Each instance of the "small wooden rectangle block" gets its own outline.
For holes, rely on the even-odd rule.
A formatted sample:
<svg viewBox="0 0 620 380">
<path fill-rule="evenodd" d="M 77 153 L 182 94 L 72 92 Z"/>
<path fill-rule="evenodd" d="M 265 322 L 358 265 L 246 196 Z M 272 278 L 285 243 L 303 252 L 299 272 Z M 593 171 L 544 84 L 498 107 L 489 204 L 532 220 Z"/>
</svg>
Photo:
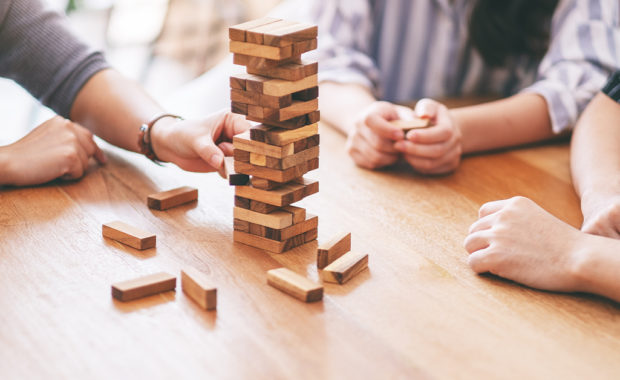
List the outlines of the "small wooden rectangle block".
<svg viewBox="0 0 620 380">
<path fill-rule="evenodd" d="M 290 94 L 314 87 L 318 86 L 318 78 L 316 74 L 297 81 L 288 81 L 279 79 L 261 78 L 260 79 L 250 78 L 246 79 L 246 91 L 256 92 L 273 96 L 282 96 Z"/>
<path fill-rule="evenodd" d="M 281 47 L 261 45 L 259 44 L 231 40 L 229 43 L 229 48 L 230 52 L 245 55 L 275 60 L 280 60 L 290 58 L 293 53 L 293 45 L 285 46 Z"/>
<path fill-rule="evenodd" d="M 263 178 L 276 182 L 285 183 L 302 176 L 308 172 L 317 169 L 319 166 L 319 158 L 314 158 L 295 166 L 282 170 L 265 167 L 237 161 L 235 163 L 235 169 L 237 172 Z"/>
<path fill-rule="evenodd" d="M 259 75 L 274 78 L 292 81 L 297 81 L 307 77 L 318 73 L 318 62 L 314 61 L 302 61 L 302 63 L 290 63 L 270 68 L 257 68 L 248 66 L 246 69 L 249 74 Z M 244 83 L 244 90 L 245 88 L 245 81 Z"/>
<path fill-rule="evenodd" d="M 260 233 L 256 233 L 258 230 L 255 225 L 249 222 L 236 219 L 234 221 L 234 229 L 244 232 L 249 233 L 273 240 L 284 241 L 318 228 L 318 216 L 307 214 L 306 220 L 283 229 L 274 229 L 262 226 L 261 225 Z M 307 242 L 311 240 L 304 240 Z"/>
<path fill-rule="evenodd" d="M 323 281 L 342 284 L 346 282 L 364 269 L 368 267 L 368 255 L 356 252 L 350 252 L 346 253 L 323 269 L 322 275 Z"/>
<path fill-rule="evenodd" d="M 430 126 L 430 119 L 415 118 L 412 120 L 396 120 L 389 122 L 394 126 L 398 128 L 403 130 L 405 133 L 413 129 L 418 129 L 425 128 Z"/>
<path fill-rule="evenodd" d="M 253 117 L 262 119 L 267 121 L 267 123 L 274 121 L 284 121 L 310 113 L 318 109 L 318 99 L 314 99 L 307 101 L 293 101 L 290 106 L 282 108 L 273 108 L 254 105 L 248 105 L 248 111 L 247 115 Z"/>
<path fill-rule="evenodd" d="M 290 183 L 273 190 L 263 190 L 255 188 L 251 186 L 238 186 L 235 190 L 235 195 L 245 198 L 278 206 L 286 206 L 301 200 L 310 195 L 317 193 L 319 190 L 319 183 L 320 182 L 301 178 L 300 183 Z"/>
<path fill-rule="evenodd" d="M 198 190 L 194 188 L 186 186 L 154 194 L 149 195 L 147 199 L 148 207 L 159 210 L 165 210 L 176 206 L 194 201 L 198 199 Z"/>
<path fill-rule="evenodd" d="M 170 274 L 164 272 L 160 272 L 135 279 L 112 284 L 112 295 L 114 298 L 124 302 L 168 291 L 174 290 L 176 286 L 176 277 Z"/>
<path fill-rule="evenodd" d="M 284 27 L 294 25 L 298 23 L 292 21 L 284 20 L 280 20 L 273 23 L 266 24 L 256 27 L 250 29 L 246 31 L 246 41 L 251 43 L 263 45 L 264 43 L 264 33 L 272 30 L 276 30 Z"/>
<path fill-rule="evenodd" d="M 292 105 L 292 95 L 286 95 L 281 97 L 277 97 L 256 93 L 241 90 L 237 89 L 231 88 L 231 101 L 233 102 L 244 103 L 250 105 L 254 105 L 263 107 L 276 108 L 284 108 L 288 107 Z"/>
<path fill-rule="evenodd" d="M 263 38 L 263 42 L 265 45 L 278 46 L 285 46 L 295 42 L 316 39 L 318 34 L 318 27 L 315 25 L 300 23 L 294 23 L 296 24 L 285 26 L 281 26 L 272 29 L 265 32 Z"/>
<path fill-rule="evenodd" d="M 316 110 L 305 115 L 300 116 L 284 121 L 269 121 L 259 118 L 248 115 L 245 118 L 249 120 L 254 121 L 276 127 L 287 129 L 295 129 L 311 124 L 318 123 L 320 119 L 320 111 Z"/>
<path fill-rule="evenodd" d="M 263 124 L 254 127 L 250 129 L 250 136 L 253 141 L 258 141 L 273 145 L 281 146 L 301 140 L 317 134 L 319 133 L 318 123 L 308 125 L 295 129 L 286 129 L 267 126 Z"/>
<path fill-rule="evenodd" d="M 140 229 L 120 221 L 116 221 L 108 223 L 102 225 L 102 236 L 112 239 L 136 249 L 141 250 L 156 247 L 156 236 L 153 234 Z"/>
<path fill-rule="evenodd" d="M 193 268 L 186 268 L 181 271 L 181 284 L 183 292 L 200 305 L 203 309 L 210 310 L 216 309 L 217 303 L 217 289 L 209 283 L 207 276 L 203 273 Z"/>
<path fill-rule="evenodd" d="M 269 17 L 259 19 L 253 20 L 239 24 L 229 27 L 229 39 L 236 41 L 246 41 L 246 32 L 251 29 L 261 27 L 261 26 L 277 22 L 283 20 Z"/>
<path fill-rule="evenodd" d="M 249 180 L 249 176 L 245 174 L 236 173 L 234 169 L 234 157 L 225 157 L 223 167 L 223 177 L 228 180 L 230 186 L 240 186 L 248 184 Z"/>
<path fill-rule="evenodd" d="M 233 212 L 234 218 L 246 221 L 264 226 L 277 229 L 281 229 L 293 225 L 293 216 L 290 212 L 279 210 L 266 214 L 253 211 L 238 207 L 234 207 Z"/>
<path fill-rule="evenodd" d="M 319 269 L 323 269 L 345 253 L 351 251 L 351 233 L 340 233 L 328 241 L 319 245 L 317 253 L 317 266 Z"/>
<path fill-rule="evenodd" d="M 314 233 L 310 234 L 303 234 L 297 235 L 287 240 L 281 241 L 265 238 L 256 234 L 252 234 L 252 223 L 249 226 L 249 232 L 242 231 L 241 228 L 236 228 L 233 233 L 233 241 L 275 253 L 281 253 L 302 245 L 312 240 L 311 238 Z M 310 239 L 305 241 L 307 235 Z"/>
<path fill-rule="evenodd" d="M 315 283 L 304 277 L 286 268 L 279 268 L 277 269 L 269 270 L 267 273 L 267 280 L 268 284 L 304 302 L 313 302 L 321 300 L 323 296 L 323 286 Z"/>
<path fill-rule="evenodd" d="M 291 63 L 300 63 L 302 59 L 298 56 L 293 56 L 289 58 L 281 60 L 275 60 L 259 57 L 255 57 L 247 55 L 235 53 L 233 55 L 233 63 L 238 65 L 242 65 L 254 69 L 269 69 L 277 67 L 283 65 Z"/>
<path fill-rule="evenodd" d="M 315 146 L 310 148 L 281 159 L 270 157 L 266 158 L 265 166 L 274 169 L 283 170 L 302 164 L 302 163 L 319 157 L 319 146 Z"/>
<path fill-rule="evenodd" d="M 233 137 L 233 148 L 251 153 L 255 153 L 277 158 L 282 158 L 291 155 L 295 153 L 295 148 L 294 143 L 292 143 L 281 146 L 272 145 L 256 141 L 252 141 L 250 138 L 250 132 L 248 131 Z M 248 156 L 248 163 L 250 158 L 249 156 Z"/>
</svg>

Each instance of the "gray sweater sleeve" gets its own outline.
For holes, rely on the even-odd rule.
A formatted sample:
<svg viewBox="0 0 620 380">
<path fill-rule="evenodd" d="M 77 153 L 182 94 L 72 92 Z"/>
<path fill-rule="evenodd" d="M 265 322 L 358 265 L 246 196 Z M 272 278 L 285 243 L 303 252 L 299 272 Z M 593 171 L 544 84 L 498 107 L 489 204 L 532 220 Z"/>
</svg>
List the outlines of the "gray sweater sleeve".
<svg viewBox="0 0 620 380">
<path fill-rule="evenodd" d="M 69 29 L 63 16 L 45 8 L 39 0 L 1 0 L 0 5 L 0 76 L 12 79 L 25 88 L 34 96 L 61 116 L 68 118 L 73 102 L 79 91 L 91 76 L 108 66 L 101 52 L 95 51 L 79 40 Z"/>
</svg>

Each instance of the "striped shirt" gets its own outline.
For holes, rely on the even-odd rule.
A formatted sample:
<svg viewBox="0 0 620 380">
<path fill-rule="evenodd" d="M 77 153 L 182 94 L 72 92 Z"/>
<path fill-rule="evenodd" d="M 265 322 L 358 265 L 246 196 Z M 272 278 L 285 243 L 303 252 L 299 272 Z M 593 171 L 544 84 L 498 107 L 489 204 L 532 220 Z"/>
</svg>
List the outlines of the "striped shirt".
<svg viewBox="0 0 620 380">
<path fill-rule="evenodd" d="M 609 79 L 605 86 L 601 91 L 610 97 L 610 98 L 619 103 L 620 103 L 620 71 L 616 71 Z"/>
<path fill-rule="evenodd" d="M 620 67 L 620 5 L 618 0 L 560 0 L 552 18 L 550 46 L 542 60 L 524 56 L 513 59 L 501 68 L 490 68 L 468 41 L 468 18 L 474 3 L 470 0 L 316 0 L 313 12 L 314 21 L 319 25 L 319 49 L 314 56 L 320 61 L 319 80 L 360 84 L 370 88 L 378 98 L 394 102 L 403 102 L 424 97 L 439 98 L 492 95 L 505 97 L 521 92 L 532 92 L 542 95 L 548 103 L 553 130 L 558 133 L 573 126 L 581 112 L 594 95 L 602 88 L 610 74 Z"/>
</svg>

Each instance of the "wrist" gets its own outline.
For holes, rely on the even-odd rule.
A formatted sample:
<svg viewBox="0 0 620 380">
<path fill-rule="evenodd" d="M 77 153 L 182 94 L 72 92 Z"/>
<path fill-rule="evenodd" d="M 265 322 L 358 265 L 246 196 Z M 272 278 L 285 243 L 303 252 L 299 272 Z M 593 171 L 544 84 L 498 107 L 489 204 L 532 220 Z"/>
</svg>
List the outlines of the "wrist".
<svg viewBox="0 0 620 380">
<path fill-rule="evenodd" d="M 155 122 L 151 127 L 150 135 L 151 147 L 155 155 L 160 161 L 167 162 L 171 162 L 168 146 L 169 141 L 170 143 L 170 132 L 174 124 L 182 120 L 171 116 L 169 117 L 165 117 Z"/>
<path fill-rule="evenodd" d="M 10 165 L 11 161 L 9 155 L 7 151 L 8 147 L 4 146 L 0 148 L 0 186 L 8 185 L 12 183 L 11 167 Z"/>
</svg>

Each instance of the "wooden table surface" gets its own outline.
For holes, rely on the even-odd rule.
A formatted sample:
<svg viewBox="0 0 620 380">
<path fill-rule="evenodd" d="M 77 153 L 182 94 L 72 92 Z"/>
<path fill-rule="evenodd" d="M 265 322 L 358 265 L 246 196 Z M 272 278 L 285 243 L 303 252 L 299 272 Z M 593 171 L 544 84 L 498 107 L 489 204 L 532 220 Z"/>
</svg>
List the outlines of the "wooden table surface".
<svg viewBox="0 0 620 380">
<path fill-rule="evenodd" d="M 618 378 L 620 371 L 620 308 L 607 300 L 587 295 L 567 295 L 536 291 L 494 277 L 475 275 L 467 265 L 463 241 L 483 202 L 519 195 L 529 196 L 557 216 L 577 227 L 581 221 L 578 200 L 570 184 L 568 145 L 563 143 L 466 158 L 455 174 L 437 178 L 420 177 L 403 167 L 374 172 L 356 168 L 343 150 L 344 137 L 322 125 L 321 168 L 311 176 L 320 180 L 320 193 L 301 202 L 310 212 L 320 215 L 319 242 L 339 230 L 352 231 L 353 249 L 369 253 L 370 267 L 345 285 L 326 284 L 324 301 L 307 305 L 266 285 L 266 270 L 284 266 L 318 281 L 315 242 L 282 254 L 271 254 L 232 242 L 233 189 L 215 174 L 189 174 L 172 167 L 157 167 L 138 155 L 107 147 L 111 162 L 104 167 L 95 167 L 79 182 L 0 191 L 0 377 L 4 379 L 55 378 L 92 379 L 177 379 L 200 378 L 250 379 L 537 378 Z M 163 270 L 176 274 L 187 264 L 207 273 L 218 288 L 218 309 L 205 313 L 179 290 L 127 303 L 117 302 L 110 296 L 111 283 Z M 157 248 L 140 252 L 101 237 L 101 224 L 118 219 L 157 233 Z M 147 194 L 184 185 L 199 187 L 199 202 L 162 212 L 146 208 Z"/>
</svg>

